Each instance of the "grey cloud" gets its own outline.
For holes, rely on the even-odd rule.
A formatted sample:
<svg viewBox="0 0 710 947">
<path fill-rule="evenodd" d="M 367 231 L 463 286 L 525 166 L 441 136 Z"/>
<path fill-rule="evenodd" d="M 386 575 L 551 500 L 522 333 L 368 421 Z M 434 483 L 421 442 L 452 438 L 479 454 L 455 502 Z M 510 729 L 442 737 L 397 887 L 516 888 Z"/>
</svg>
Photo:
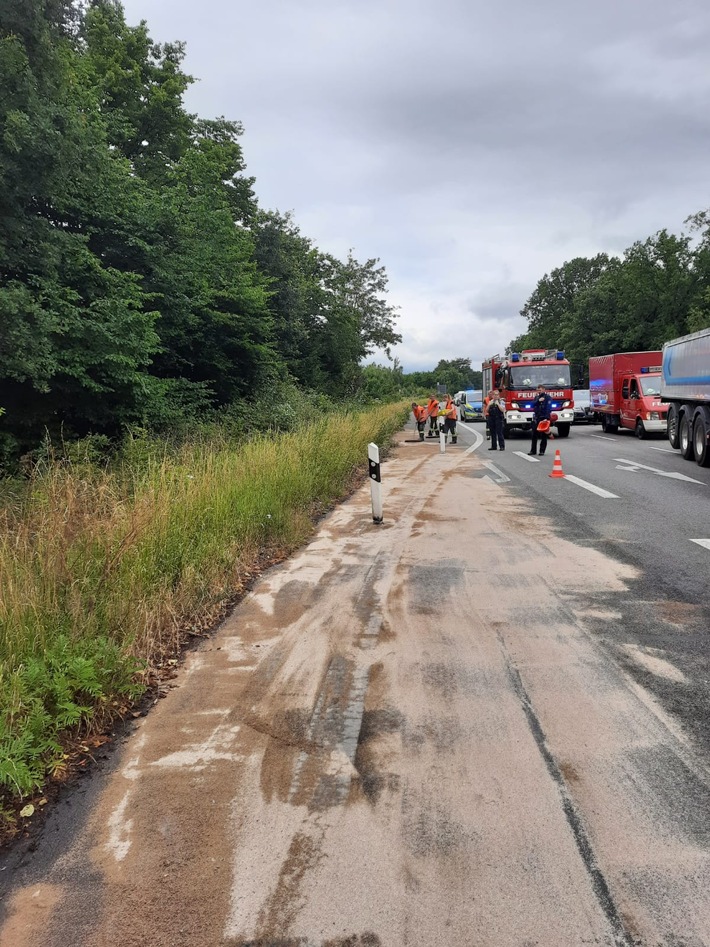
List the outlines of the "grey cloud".
<svg viewBox="0 0 710 947">
<path fill-rule="evenodd" d="M 156 40 L 185 39 L 188 45 L 187 68 L 201 79 L 189 92 L 189 107 L 204 114 L 224 114 L 245 122 L 245 156 L 262 203 L 293 210 L 303 230 L 325 249 L 381 257 L 391 277 L 392 301 L 403 305 L 401 360 L 412 367 L 458 355 L 469 340 L 472 358 L 488 356 L 525 327 L 517 314 L 541 275 L 575 255 L 615 252 L 665 226 L 678 229 L 687 215 L 710 204 L 706 158 L 710 147 L 710 71 L 706 65 L 710 34 L 710 8 L 705 0 L 597 0 L 592 4 L 561 0 L 388 0 L 265 0 L 249 6 L 220 0 L 127 0 L 129 20 L 145 17 Z M 447 327 L 438 335 L 429 329 L 437 323 Z"/>
</svg>

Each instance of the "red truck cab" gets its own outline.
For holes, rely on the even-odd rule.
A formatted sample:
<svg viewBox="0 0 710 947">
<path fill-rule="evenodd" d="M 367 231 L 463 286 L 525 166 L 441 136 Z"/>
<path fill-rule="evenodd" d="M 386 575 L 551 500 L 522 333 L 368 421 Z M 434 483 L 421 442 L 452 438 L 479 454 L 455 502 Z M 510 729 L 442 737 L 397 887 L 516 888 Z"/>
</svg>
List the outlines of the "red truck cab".
<svg viewBox="0 0 710 947">
<path fill-rule="evenodd" d="M 661 369 L 662 353 L 658 351 L 621 353 L 589 358 L 590 396 L 593 411 L 601 418 L 602 428 L 605 432 L 616 433 L 621 427 L 634 431 L 640 439 L 651 433 L 666 433 L 667 407 L 660 401 Z"/>
</svg>

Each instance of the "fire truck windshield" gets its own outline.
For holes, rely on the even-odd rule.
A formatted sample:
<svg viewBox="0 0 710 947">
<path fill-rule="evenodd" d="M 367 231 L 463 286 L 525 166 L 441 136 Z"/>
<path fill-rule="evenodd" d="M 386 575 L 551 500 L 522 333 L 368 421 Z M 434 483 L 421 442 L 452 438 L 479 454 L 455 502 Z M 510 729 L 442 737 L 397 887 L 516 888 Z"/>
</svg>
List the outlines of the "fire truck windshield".
<svg viewBox="0 0 710 947">
<path fill-rule="evenodd" d="M 640 381 L 643 394 L 647 396 L 660 395 L 660 376 L 647 376 L 645 377 L 641 377 Z"/>
<path fill-rule="evenodd" d="M 510 373 L 510 389 L 531 389 L 541 384 L 549 388 L 570 388 L 570 366 L 565 364 L 545 365 L 533 363 L 511 366 Z"/>
</svg>

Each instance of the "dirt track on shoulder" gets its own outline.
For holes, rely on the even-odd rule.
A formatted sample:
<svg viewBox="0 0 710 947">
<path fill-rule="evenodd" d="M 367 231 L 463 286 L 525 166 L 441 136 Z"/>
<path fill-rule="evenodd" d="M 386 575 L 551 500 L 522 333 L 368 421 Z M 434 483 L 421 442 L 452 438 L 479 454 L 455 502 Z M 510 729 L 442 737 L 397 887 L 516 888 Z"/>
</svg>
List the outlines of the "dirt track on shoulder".
<svg viewBox="0 0 710 947">
<path fill-rule="evenodd" d="M 442 456 L 432 444 L 403 444 L 383 469 L 386 523 L 371 524 L 368 484 L 326 519 L 311 543 L 289 561 L 269 571 L 205 646 L 188 658 L 176 687 L 135 730 L 86 825 L 62 857 L 18 871 L 0 931 L 2 947 L 423 947 L 575 947 L 579 945 L 710 945 L 710 861 L 708 857 L 708 772 L 679 727 L 612 659 L 584 624 L 599 593 L 624 596 L 631 571 L 594 550 L 557 537 L 553 523 L 530 513 L 527 504 L 486 479 L 479 459 L 459 446 Z"/>
</svg>

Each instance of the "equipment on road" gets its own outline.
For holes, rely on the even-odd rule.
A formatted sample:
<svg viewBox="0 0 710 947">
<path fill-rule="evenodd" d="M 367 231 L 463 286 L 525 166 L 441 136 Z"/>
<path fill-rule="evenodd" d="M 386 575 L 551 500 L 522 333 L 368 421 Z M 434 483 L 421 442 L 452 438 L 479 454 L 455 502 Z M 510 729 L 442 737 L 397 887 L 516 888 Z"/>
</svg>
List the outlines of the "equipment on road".
<svg viewBox="0 0 710 947">
<path fill-rule="evenodd" d="M 619 353 L 589 358 L 590 395 L 592 410 L 600 417 L 604 433 L 616 433 L 620 427 L 634 431 L 639 438 L 644 438 L 647 434 L 665 431 L 667 410 L 660 400 L 661 382 L 660 376 L 662 351 Z"/>
<path fill-rule="evenodd" d="M 499 389 L 506 406 L 504 432 L 506 437 L 513 428 L 531 432 L 534 421 L 534 402 L 537 386 L 542 384 L 546 387 L 557 415 L 555 423 L 559 437 L 565 438 L 569 435 L 571 423 L 574 419 L 574 405 L 570 373 L 570 365 L 563 351 L 555 349 L 532 349 L 503 355 L 492 356 L 483 363 L 483 390 Z"/>
<path fill-rule="evenodd" d="M 551 425 L 549 420 L 543 420 L 538 423 L 537 428 L 537 432 L 544 433 L 549 431 Z"/>
<path fill-rule="evenodd" d="M 548 477 L 555 478 L 564 478 L 565 476 L 562 466 L 561 457 L 561 453 L 558 448 L 555 452 L 555 456 L 553 464 L 553 468 Z"/>
<path fill-rule="evenodd" d="M 660 389 L 661 401 L 667 405 L 667 435 L 671 447 L 679 450 L 685 459 L 695 459 L 699 466 L 710 467 L 710 328 L 672 340 L 664 344 L 662 355 L 662 371 Z"/>
</svg>

